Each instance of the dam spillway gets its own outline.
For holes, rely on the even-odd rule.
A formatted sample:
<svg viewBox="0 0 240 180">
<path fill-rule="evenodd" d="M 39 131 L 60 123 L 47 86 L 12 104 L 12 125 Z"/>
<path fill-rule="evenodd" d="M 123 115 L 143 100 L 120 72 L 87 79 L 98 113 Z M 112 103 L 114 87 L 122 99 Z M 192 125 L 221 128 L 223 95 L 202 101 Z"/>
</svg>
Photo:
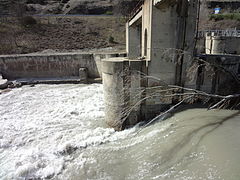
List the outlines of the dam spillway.
<svg viewBox="0 0 240 180">
<path fill-rule="evenodd" d="M 240 145 L 239 141 L 240 131 L 239 111 L 218 110 L 210 111 L 203 109 L 192 109 L 180 112 L 165 121 L 159 122 L 147 127 L 138 126 L 119 132 L 105 126 L 104 116 L 103 88 L 101 84 L 83 85 L 66 85 L 37 85 L 33 87 L 25 86 L 0 95 L 0 179 L 95 179 L 110 179 L 114 180 L 131 179 L 158 179 L 162 180 L 189 179 L 214 179 L 238 180 L 240 175 L 239 156 Z"/>
</svg>

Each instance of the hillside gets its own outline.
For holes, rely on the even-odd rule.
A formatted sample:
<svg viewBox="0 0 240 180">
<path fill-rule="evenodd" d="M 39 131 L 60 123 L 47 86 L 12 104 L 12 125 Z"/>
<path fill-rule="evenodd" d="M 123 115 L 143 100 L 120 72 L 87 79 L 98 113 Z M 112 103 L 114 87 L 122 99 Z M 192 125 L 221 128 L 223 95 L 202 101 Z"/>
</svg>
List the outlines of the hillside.
<svg viewBox="0 0 240 180">
<path fill-rule="evenodd" d="M 103 14 L 111 14 L 126 13 L 132 9 L 135 5 L 138 0 L 20 0 L 16 2 L 17 1 L 11 0 L 0 0 L 0 15 L 11 15 L 15 13 L 16 13 L 16 9 L 20 9 L 25 11 L 29 14 L 92 14 L 96 15 Z"/>
<path fill-rule="evenodd" d="M 125 19 L 122 17 L 128 14 L 135 5 L 138 0 L 21 0 L 17 1 L 13 0 L 0 0 L 0 36 L 2 37 L 0 40 L 0 54 L 5 54 L 28 53 L 37 52 L 45 50 L 63 51 L 86 50 L 112 47 L 116 49 L 123 49 L 125 45 Z M 115 15 L 113 16 L 67 16 L 72 14 L 79 15 Z M 57 16 L 56 14 L 62 14 Z"/>
<path fill-rule="evenodd" d="M 235 29 L 240 29 L 240 13 L 239 15 L 240 9 L 240 1 L 238 0 L 201 0 L 200 15 L 200 21 L 199 26 L 200 30 L 218 30 Z M 220 7 L 221 9 L 220 14 L 214 14 L 214 8 L 217 8 L 215 7 Z"/>
<path fill-rule="evenodd" d="M 14 18 L 8 18 L 3 22 L 0 21 L 0 54 L 14 54 L 31 53 L 46 50 L 52 50 L 60 52 L 68 51 L 98 49 L 111 47 L 115 49 L 123 49 L 125 46 L 125 22 L 122 18 L 111 16 L 48 16 L 46 17 L 34 17 L 36 20 L 36 24 L 32 24 L 24 25 Z"/>
</svg>

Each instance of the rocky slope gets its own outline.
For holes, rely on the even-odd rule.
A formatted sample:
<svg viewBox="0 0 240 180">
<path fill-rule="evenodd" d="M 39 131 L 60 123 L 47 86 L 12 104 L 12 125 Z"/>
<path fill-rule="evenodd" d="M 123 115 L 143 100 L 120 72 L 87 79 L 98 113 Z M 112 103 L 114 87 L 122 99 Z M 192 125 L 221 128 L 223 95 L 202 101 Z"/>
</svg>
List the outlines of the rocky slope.
<svg viewBox="0 0 240 180">
<path fill-rule="evenodd" d="M 139 0 L 20 0 L 16 2 L 17 1 L 11 0 L 0 0 L 0 15 L 8 15 L 13 13 L 15 8 L 19 9 L 23 9 L 27 11 L 27 13 L 34 14 L 96 14 L 94 15 L 102 14 L 123 13 L 121 12 L 125 13 L 125 11 L 129 11 L 138 1 Z M 20 7 L 15 7 L 18 6 Z"/>
<path fill-rule="evenodd" d="M 0 54 L 15 54 L 30 53 L 48 50 L 52 50 L 60 52 L 76 50 L 86 50 L 112 47 L 117 49 L 121 49 L 125 47 L 125 19 L 120 16 L 54 16 L 54 14 L 89 14 L 93 15 L 108 14 L 112 13 L 116 14 L 120 13 L 126 15 L 129 10 L 134 7 L 134 2 L 138 2 L 138 0 L 17 0 L 0 0 L 0 14 L 9 16 L 11 17 L 6 17 L 0 18 Z M 35 15 L 37 14 L 44 15 L 42 16 L 27 16 L 30 15 Z M 45 16 L 47 14 L 53 14 L 49 15 Z M 13 16 L 19 17 L 17 18 L 11 16 Z"/>
</svg>

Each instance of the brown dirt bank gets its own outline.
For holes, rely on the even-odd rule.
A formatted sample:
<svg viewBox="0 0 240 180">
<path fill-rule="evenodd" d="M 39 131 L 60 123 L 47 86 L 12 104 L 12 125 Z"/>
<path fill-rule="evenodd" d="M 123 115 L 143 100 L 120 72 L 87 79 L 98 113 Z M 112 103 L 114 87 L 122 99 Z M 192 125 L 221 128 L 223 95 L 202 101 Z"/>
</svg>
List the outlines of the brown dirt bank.
<svg viewBox="0 0 240 180">
<path fill-rule="evenodd" d="M 14 54 L 31 53 L 45 50 L 50 49 L 59 51 L 63 51 L 85 49 L 96 49 L 101 48 L 112 47 L 120 49 L 123 49 L 125 45 L 125 23 L 124 19 L 118 17 L 110 16 L 50 16 L 38 17 L 34 16 L 37 22 L 36 24 L 28 25 L 22 25 L 17 19 L 11 18 L 5 18 L 0 20 L 0 54 Z"/>
<path fill-rule="evenodd" d="M 236 20 L 221 20 L 217 21 L 213 20 L 208 19 L 204 20 L 201 20 L 199 24 L 199 29 L 202 30 L 209 30 L 207 29 L 214 30 L 223 30 L 232 29 L 237 28 L 235 29 L 240 29 L 240 21 Z"/>
</svg>

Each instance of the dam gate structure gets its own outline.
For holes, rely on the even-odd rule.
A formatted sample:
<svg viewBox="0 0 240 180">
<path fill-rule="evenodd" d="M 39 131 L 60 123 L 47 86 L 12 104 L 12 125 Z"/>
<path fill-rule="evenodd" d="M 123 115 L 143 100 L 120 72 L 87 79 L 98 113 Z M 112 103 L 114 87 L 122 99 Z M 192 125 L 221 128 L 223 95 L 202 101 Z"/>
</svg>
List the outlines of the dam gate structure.
<svg viewBox="0 0 240 180">
<path fill-rule="evenodd" d="M 126 24 L 126 43 L 127 57 L 121 58 L 110 58 L 102 61 L 102 72 L 106 110 L 106 121 L 108 125 L 118 130 L 124 129 L 125 127 L 133 125 L 142 120 L 148 120 L 154 117 L 158 113 L 164 110 L 173 102 L 172 98 L 163 101 L 157 97 L 147 98 L 154 94 L 154 87 L 165 84 L 173 84 L 195 88 L 197 85 L 186 80 L 186 73 L 185 69 L 191 64 L 195 45 L 196 26 L 198 11 L 198 0 L 144 0 L 131 16 L 129 20 Z M 159 81 L 152 80 L 145 77 L 153 77 Z"/>
</svg>

